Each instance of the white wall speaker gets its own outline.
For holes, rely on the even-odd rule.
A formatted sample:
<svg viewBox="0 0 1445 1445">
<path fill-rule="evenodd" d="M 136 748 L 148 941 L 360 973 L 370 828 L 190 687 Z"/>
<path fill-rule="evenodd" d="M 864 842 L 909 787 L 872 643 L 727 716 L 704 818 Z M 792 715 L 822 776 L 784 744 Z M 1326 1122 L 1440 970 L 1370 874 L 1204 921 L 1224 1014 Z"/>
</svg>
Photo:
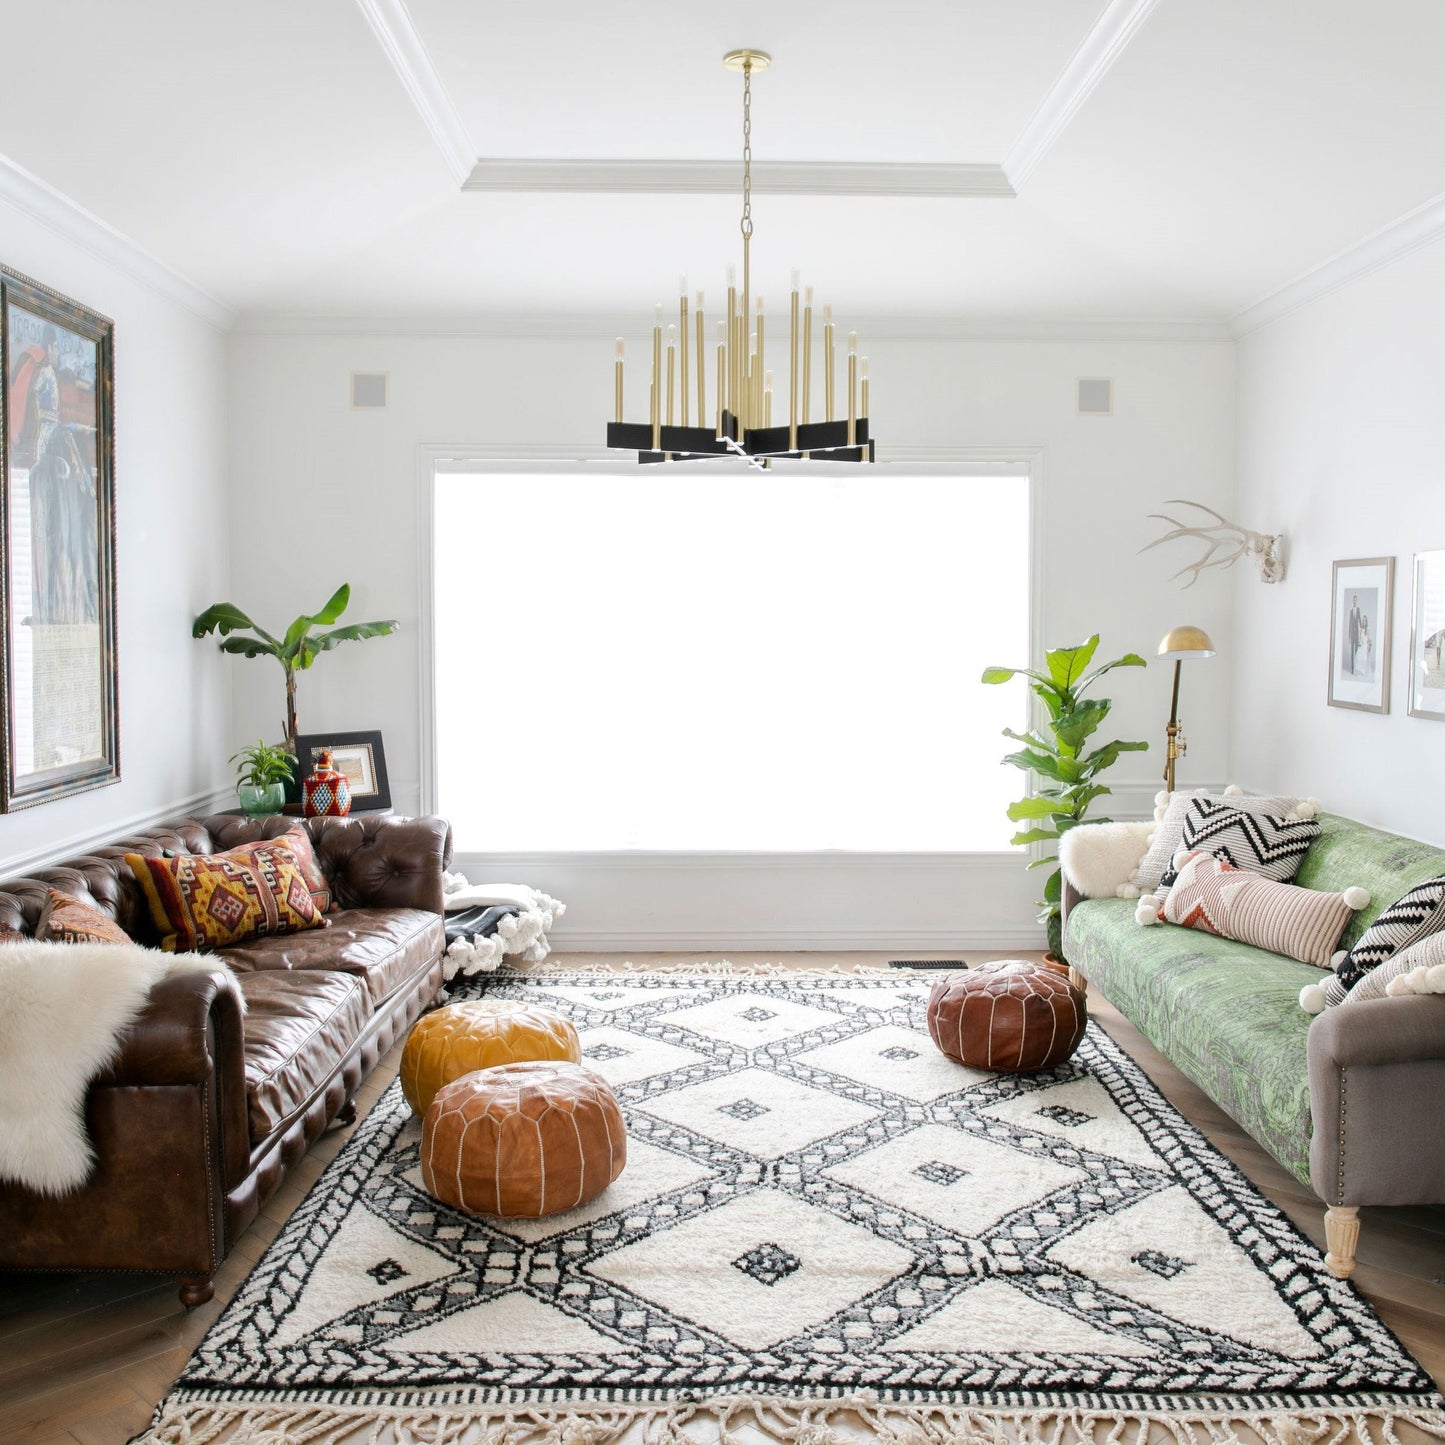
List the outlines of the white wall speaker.
<svg viewBox="0 0 1445 1445">
<path fill-rule="evenodd" d="M 351 404 L 352 409 L 381 409 L 386 407 L 388 392 L 388 373 L 352 372 L 350 378 Z"/>
<path fill-rule="evenodd" d="M 1079 415 L 1110 416 L 1113 412 L 1113 378 L 1077 378 L 1077 411 Z"/>
</svg>

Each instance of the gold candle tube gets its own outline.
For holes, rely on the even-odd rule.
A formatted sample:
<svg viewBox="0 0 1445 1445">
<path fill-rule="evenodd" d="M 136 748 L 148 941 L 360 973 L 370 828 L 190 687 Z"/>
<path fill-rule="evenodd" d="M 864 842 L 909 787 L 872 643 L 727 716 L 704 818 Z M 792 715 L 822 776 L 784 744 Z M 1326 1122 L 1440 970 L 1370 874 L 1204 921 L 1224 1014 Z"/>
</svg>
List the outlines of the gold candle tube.
<svg viewBox="0 0 1445 1445">
<path fill-rule="evenodd" d="M 717 369 L 716 392 L 716 433 L 718 441 L 724 437 L 723 419 L 725 384 L 726 350 L 725 336 L 726 336 L 725 322 L 719 321 L 717 328 L 717 352 L 716 363 Z"/>
<path fill-rule="evenodd" d="M 812 339 L 813 289 L 810 285 L 805 291 L 804 300 L 802 382 L 802 423 L 807 424 L 810 419 L 810 395 Z"/>
<path fill-rule="evenodd" d="M 773 374 L 770 370 L 764 373 L 764 384 L 763 423 L 765 427 L 772 427 Z"/>
<path fill-rule="evenodd" d="M 675 377 L 677 358 L 677 328 L 669 323 L 667 343 L 666 390 L 666 424 L 670 427 L 675 424 Z"/>
<path fill-rule="evenodd" d="M 764 324 L 763 297 L 760 293 L 756 299 L 756 336 L 757 372 L 760 379 L 763 375 L 765 370 L 764 343 Z M 761 416 L 761 405 L 758 414 Z"/>
<path fill-rule="evenodd" d="M 729 265 L 727 280 L 728 367 L 727 380 L 727 392 L 723 405 L 735 415 L 738 411 L 738 351 L 736 339 L 736 304 L 735 267 Z"/>
<path fill-rule="evenodd" d="M 700 427 L 705 425 L 706 408 L 705 401 L 705 356 L 703 292 L 699 290 L 696 294 L 694 324 L 696 332 L 697 410 L 697 423 Z"/>
<path fill-rule="evenodd" d="M 861 417 L 865 419 L 869 416 L 869 362 L 866 356 L 860 359 L 859 368 L 861 401 L 860 406 Z M 865 459 L 867 459 L 867 453 L 865 449 Z"/>
<path fill-rule="evenodd" d="M 680 278 L 679 311 L 680 315 L 679 328 L 679 381 L 681 404 L 681 423 L 685 428 L 689 423 L 689 353 L 689 326 L 688 299 L 686 293 L 686 276 Z"/>
<path fill-rule="evenodd" d="M 616 339 L 615 356 L 615 420 L 619 423 L 623 422 L 624 416 L 624 342 L 622 337 Z"/>
<path fill-rule="evenodd" d="M 831 422 L 835 419 L 834 410 L 834 378 L 835 366 L 834 343 L 834 331 L 831 303 L 824 303 L 824 377 L 825 399 L 825 420 Z"/>
<path fill-rule="evenodd" d="M 652 450 L 657 451 L 661 450 L 660 437 L 661 417 L 660 412 L 660 378 L 662 362 L 661 345 L 662 332 L 661 321 L 661 304 L 655 308 L 655 322 L 653 330 L 653 352 L 651 406 L 650 418 L 652 429 Z"/>
<path fill-rule="evenodd" d="M 799 303 L 798 274 L 793 271 L 790 301 L 790 355 L 789 378 L 789 451 L 798 451 L 797 433 L 799 388 L 798 364 L 799 326 Z"/>
<path fill-rule="evenodd" d="M 744 431 L 752 426 L 753 400 L 757 379 L 755 369 L 755 357 L 750 355 L 748 363 L 744 392 L 746 399 L 745 413 L 746 417 Z"/>
<path fill-rule="evenodd" d="M 857 332 L 850 332 L 848 340 L 848 355 L 847 359 L 848 379 L 847 385 L 848 400 L 847 445 L 851 447 L 856 445 L 857 395 Z"/>
</svg>

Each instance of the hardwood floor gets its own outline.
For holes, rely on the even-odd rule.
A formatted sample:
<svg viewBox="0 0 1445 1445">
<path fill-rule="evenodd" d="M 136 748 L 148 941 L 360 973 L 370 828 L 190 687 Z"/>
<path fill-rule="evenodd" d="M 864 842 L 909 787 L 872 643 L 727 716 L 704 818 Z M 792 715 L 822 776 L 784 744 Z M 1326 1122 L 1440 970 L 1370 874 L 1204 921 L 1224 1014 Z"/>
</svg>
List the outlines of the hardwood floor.
<svg viewBox="0 0 1445 1445">
<path fill-rule="evenodd" d="M 141 1429 L 200 1339 L 289 1216 L 349 1136 L 349 1128 L 335 1128 L 323 1135 L 238 1243 L 217 1277 L 215 1299 L 195 1311 L 181 1310 L 171 1283 L 143 1275 L 32 1275 L 0 1272 L 0 1445 L 119 1445 Z M 1445 1208 L 1363 1209 L 1357 1286 L 1440 1385 L 1445 1388 Z M 1321 1248 L 1323 1244 L 1323 1206 L 1149 1045 L 1110 1005 L 1090 992 L 1091 1015 L 1140 1063 L 1169 1099 Z M 735 963 L 770 961 L 801 969 L 887 962 L 887 954 L 732 954 Z M 365 1113 L 397 1074 L 401 1045 L 389 1052 L 358 1095 L 359 1114 Z M 700 961 L 703 955 L 633 955 L 635 964 L 663 967 Z M 608 967 L 618 963 L 617 955 L 556 955 L 554 963 Z M 971 953 L 959 955 L 975 963 L 1000 954 Z"/>
</svg>

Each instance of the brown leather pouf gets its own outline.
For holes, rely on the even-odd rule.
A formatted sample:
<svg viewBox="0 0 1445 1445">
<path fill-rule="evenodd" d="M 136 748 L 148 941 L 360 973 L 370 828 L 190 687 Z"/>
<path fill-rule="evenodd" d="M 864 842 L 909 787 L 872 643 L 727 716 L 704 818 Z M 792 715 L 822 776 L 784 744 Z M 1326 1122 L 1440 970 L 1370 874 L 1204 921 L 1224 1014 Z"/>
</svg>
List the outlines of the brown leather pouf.
<svg viewBox="0 0 1445 1445">
<path fill-rule="evenodd" d="M 470 1073 L 440 1088 L 431 1102 L 424 1120 L 419 1162 L 424 1186 L 435 1197 L 468 1213 L 533 1218 L 568 1211 L 596 1197 L 621 1173 L 626 1161 L 626 1136 L 620 1108 L 607 1082 L 590 1068 L 569 1062 L 537 1061 L 501 1066 Z"/>
<path fill-rule="evenodd" d="M 1001 960 L 940 978 L 932 987 L 927 1012 L 929 1033 L 944 1055 L 969 1067 L 1000 1072 L 1031 1072 L 1053 1067 L 1070 1059 L 1083 1036 L 1087 1022 L 1085 994 L 1061 972 L 1023 960 Z"/>
</svg>

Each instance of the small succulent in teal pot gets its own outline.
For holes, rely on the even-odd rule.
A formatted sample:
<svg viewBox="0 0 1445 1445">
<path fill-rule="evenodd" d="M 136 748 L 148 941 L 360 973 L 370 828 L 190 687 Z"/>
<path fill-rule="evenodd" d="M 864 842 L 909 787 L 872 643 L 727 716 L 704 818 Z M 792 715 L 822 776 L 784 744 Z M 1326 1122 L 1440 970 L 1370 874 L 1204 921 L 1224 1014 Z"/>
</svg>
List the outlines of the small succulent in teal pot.
<svg viewBox="0 0 1445 1445">
<path fill-rule="evenodd" d="M 257 744 L 244 747 L 228 761 L 235 763 L 238 778 L 237 791 L 242 811 L 251 816 L 281 813 L 285 799 L 285 784 L 293 775 L 296 758 L 283 746 L 266 744 L 258 738 Z"/>
</svg>

